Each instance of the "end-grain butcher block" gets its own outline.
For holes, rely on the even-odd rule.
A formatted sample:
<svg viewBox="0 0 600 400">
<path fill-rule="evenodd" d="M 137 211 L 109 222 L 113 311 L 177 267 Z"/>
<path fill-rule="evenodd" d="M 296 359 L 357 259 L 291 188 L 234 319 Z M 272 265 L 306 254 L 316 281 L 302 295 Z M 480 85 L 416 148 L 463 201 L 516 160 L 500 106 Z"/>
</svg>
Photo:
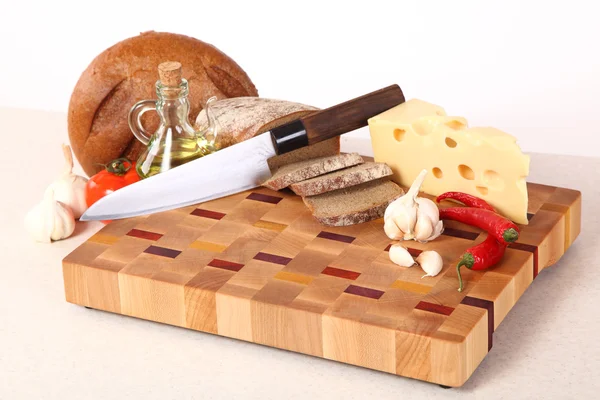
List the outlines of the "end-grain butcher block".
<svg viewBox="0 0 600 400">
<path fill-rule="evenodd" d="M 142 217 L 116 220 L 105 226 L 62 261 L 66 301 L 92 308 L 169 324 L 450 386 L 460 386 L 465 382 L 492 348 L 494 332 L 518 301 L 527 307 L 529 299 L 522 295 L 539 273 L 558 260 L 574 241 L 581 229 L 581 194 L 577 191 L 529 183 L 529 225 L 522 225 L 519 241 L 509 245 L 502 261 L 491 269 L 482 271 L 464 270 L 465 290 L 457 292 L 456 261 L 464 251 L 485 238 L 485 232 L 454 221 L 447 221 L 445 233 L 432 243 L 402 242 L 412 254 L 434 249 L 443 256 L 444 266 L 438 276 L 423 278 L 421 267 L 402 268 L 390 261 L 388 250 L 392 242 L 384 232 L 382 218 L 353 226 L 330 227 L 319 224 L 296 194 L 259 188 L 200 204 Z M 541 280 L 531 289 L 543 291 L 549 280 Z M 506 341 L 500 341 L 495 352 L 506 352 Z"/>
</svg>

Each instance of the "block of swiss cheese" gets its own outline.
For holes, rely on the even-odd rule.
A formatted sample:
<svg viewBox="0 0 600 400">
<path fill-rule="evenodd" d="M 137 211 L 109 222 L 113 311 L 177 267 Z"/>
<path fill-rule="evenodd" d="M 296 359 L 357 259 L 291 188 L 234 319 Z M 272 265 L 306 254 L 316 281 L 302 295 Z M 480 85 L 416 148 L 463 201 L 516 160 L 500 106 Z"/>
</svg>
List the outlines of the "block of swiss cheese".
<svg viewBox="0 0 600 400">
<path fill-rule="evenodd" d="M 490 203 L 503 215 L 520 224 L 528 224 L 527 211 L 528 199 L 526 181 L 529 171 L 529 156 L 522 153 L 516 142 L 516 138 L 498 129 L 487 127 L 478 127 L 468 128 L 466 118 L 448 116 L 442 107 L 419 100 L 412 99 L 368 120 L 375 161 L 387 163 L 394 172 L 393 179 L 403 187 L 409 187 L 423 168 L 429 171 L 421 190 L 434 196 L 449 191 L 465 192 L 483 199 Z"/>
</svg>

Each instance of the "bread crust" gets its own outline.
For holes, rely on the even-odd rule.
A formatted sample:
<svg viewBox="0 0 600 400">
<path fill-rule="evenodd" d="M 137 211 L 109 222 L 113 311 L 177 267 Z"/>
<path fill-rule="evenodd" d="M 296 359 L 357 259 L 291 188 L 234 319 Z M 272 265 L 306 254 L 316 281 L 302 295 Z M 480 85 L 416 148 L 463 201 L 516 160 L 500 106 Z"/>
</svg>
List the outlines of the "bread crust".
<svg viewBox="0 0 600 400">
<path fill-rule="evenodd" d="M 263 183 L 263 186 L 273 190 L 280 190 L 294 183 L 302 181 L 331 172 L 363 163 L 364 161 L 358 153 L 351 153 L 312 159 L 291 164 L 284 166 L 277 170 L 270 179 Z"/>
<path fill-rule="evenodd" d="M 328 226 L 348 226 L 368 222 L 377 219 L 382 218 L 389 203 L 387 202 L 375 206 L 371 208 L 351 213 L 342 214 L 334 216 L 320 216 L 313 214 L 314 218 L 322 224 Z"/>
<path fill-rule="evenodd" d="M 385 163 L 365 162 L 364 164 L 337 171 L 295 183 L 290 185 L 291 190 L 296 194 L 303 197 L 313 196 L 340 189 L 346 188 L 393 175 L 392 170 Z"/>
<path fill-rule="evenodd" d="M 216 101 L 209 106 L 212 114 L 218 122 L 219 130 L 217 140 L 221 148 L 225 148 L 248 139 L 291 121 L 316 112 L 317 108 L 304 104 L 281 100 L 253 97 L 237 97 Z M 208 127 L 208 121 L 205 110 L 201 110 L 196 119 L 195 128 L 202 131 Z"/>
<path fill-rule="evenodd" d="M 150 31 L 120 42 L 109 48 L 96 57 L 81 75 L 71 96 L 68 113 L 68 124 L 69 136 L 74 153 L 88 175 L 96 173 L 100 168 L 97 163 L 104 164 L 123 156 L 136 160 L 144 146 L 136 140 L 128 127 L 127 116 L 130 108 L 138 101 L 145 99 L 155 99 L 154 85 L 158 78 L 157 68 L 160 63 L 166 61 L 180 61 L 183 66 L 183 77 L 189 81 L 191 110 L 190 121 L 194 120 L 208 99 L 214 95 L 219 99 L 242 96 L 258 96 L 258 92 L 248 76 L 237 63 L 214 46 L 188 36 L 176 34 Z M 158 116 L 148 112 L 143 118 L 144 126 L 152 133 L 158 125 Z"/>
<path fill-rule="evenodd" d="M 218 129 L 217 141 L 220 148 L 225 148 L 260 134 L 318 111 L 316 107 L 290 101 L 253 97 L 237 97 L 216 101 L 210 105 L 211 112 L 217 121 Z M 340 146 L 340 138 L 336 137 L 313 145 L 300 148 L 291 152 L 275 156 L 267 160 L 270 169 L 273 174 L 281 167 L 299 161 L 339 154 Z M 195 122 L 195 129 L 202 131 L 208 127 L 208 120 L 204 109 L 198 115 Z"/>
</svg>

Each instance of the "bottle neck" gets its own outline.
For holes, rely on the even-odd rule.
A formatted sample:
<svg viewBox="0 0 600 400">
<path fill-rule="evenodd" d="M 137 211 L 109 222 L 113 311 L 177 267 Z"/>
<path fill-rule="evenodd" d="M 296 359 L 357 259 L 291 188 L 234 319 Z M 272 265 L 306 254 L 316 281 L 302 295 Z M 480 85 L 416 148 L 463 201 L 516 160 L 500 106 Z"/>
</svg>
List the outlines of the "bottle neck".
<svg viewBox="0 0 600 400">
<path fill-rule="evenodd" d="M 175 100 L 181 98 L 187 98 L 189 92 L 189 88 L 188 83 L 186 79 L 181 79 L 181 83 L 177 86 L 167 86 L 163 85 L 161 81 L 157 81 L 155 85 L 156 93 L 159 101 L 166 100 Z"/>
<path fill-rule="evenodd" d="M 156 104 L 158 114 L 161 116 L 162 123 L 168 126 L 172 126 L 181 125 L 186 127 L 190 125 L 188 119 L 189 115 L 190 105 L 188 98 L 188 82 L 183 78 L 181 84 L 177 87 L 164 86 L 160 81 L 157 81 L 156 86 L 156 92 L 158 100 Z"/>
</svg>

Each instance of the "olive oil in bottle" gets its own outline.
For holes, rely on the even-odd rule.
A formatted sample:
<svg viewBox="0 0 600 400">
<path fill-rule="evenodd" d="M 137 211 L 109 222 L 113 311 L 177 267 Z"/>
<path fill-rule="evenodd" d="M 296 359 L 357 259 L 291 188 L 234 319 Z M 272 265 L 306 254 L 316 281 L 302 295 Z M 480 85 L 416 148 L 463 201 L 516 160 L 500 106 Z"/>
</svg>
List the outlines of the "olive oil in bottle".
<svg viewBox="0 0 600 400">
<path fill-rule="evenodd" d="M 202 138 L 198 140 L 192 139 L 182 139 L 175 141 L 170 149 L 165 149 L 165 144 L 160 141 L 156 141 L 156 144 L 150 142 L 148 154 L 143 161 L 138 161 L 136 168 L 138 175 L 142 178 L 146 178 L 151 176 L 178 166 L 216 151 L 215 147 L 205 139 Z M 152 150 L 155 146 L 157 150 Z"/>
<path fill-rule="evenodd" d="M 190 106 L 188 98 L 189 89 L 187 81 L 181 77 L 181 64 L 177 62 L 165 62 L 158 66 L 160 79 L 156 84 L 156 92 L 158 100 L 143 100 L 134 105 L 129 114 L 129 125 L 136 138 L 148 146 L 137 160 L 136 169 L 140 178 L 146 178 L 165 171 L 216 151 L 215 141 L 216 137 L 215 121 L 208 109 L 213 98 L 207 103 L 207 113 L 209 121 L 209 129 L 204 132 L 196 132 L 189 122 L 189 112 Z M 141 124 L 141 115 L 148 110 L 156 110 L 160 117 L 160 123 L 158 128 L 150 137 Z"/>
</svg>

